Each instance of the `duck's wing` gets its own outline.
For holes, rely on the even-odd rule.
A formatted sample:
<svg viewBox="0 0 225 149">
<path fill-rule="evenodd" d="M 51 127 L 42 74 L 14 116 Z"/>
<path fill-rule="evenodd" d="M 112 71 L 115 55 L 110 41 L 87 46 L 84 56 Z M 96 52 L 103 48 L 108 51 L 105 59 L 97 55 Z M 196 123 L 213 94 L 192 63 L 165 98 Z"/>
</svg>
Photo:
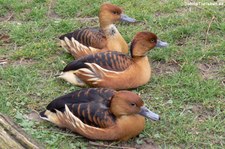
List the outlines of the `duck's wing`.
<svg viewBox="0 0 225 149">
<path fill-rule="evenodd" d="M 60 97 L 51 102 L 47 107 L 47 110 L 40 113 L 41 117 L 55 123 L 60 126 L 57 117 L 53 116 L 56 111 L 64 112 L 65 110 L 65 105 L 67 105 L 72 113 L 85 123 L 91 125 L 99 127 L 105 127 L 113 124 L 115 120 L 115 118 L 109 110 L 110 104 L 111 99 L 115 92 L 115 91 L 111 89 L 95 88 L 91 88 L 87 89 L 83 89 Z"/>
<path fill-rule="evenodd" d="M 87 138 L 94 140 L 121 140 L 122 137 L 124 137 L 123 132 L 124 131 L 126 132 L 126 130 L 122 130 L 118 127 L 115 125 L 111 127 L 105 128 L 100 128 L 92 126 L 86 124 L 73 114 L 67 106 L 65 106 L 65 112 L 63 113 L 59 111 L 57 111 L 56 116 L 61 123 L 61 126 L 63 126 Z"/>
<path fill-rule="evenodd" d="M 72 38 L 73 39 L 80 43 L 84 45 L 84 46 L 91 47 L 99 49 L 102 49 L 106 47 L 107 45 L 107 41 L 106 37 L 104 33 L 101 29 L 97 28 L 86 28 L 82 29 L 76 30 L 74 32 L 68 33 L 59 37 L 59 38 L 61 41 L 65 41 L 68 46 L 68 41 L 72 42 Z"/>
<path fill-rule="evenodd" d="M 106 51 L 108 52 L 103 52 L 90 55 L 79 59 L 72 62 L 65 67 L 61 76 L 59 76 L 63 78 L 64 75 L 69 73 L 70 74 L 72 73 L 76 79 L 78 79 L 88 85 L 98 87 L 108 87 L 107 82 L 109 83 L 112 78 L 118 77 L 120 73 L 124 72 L 127 69 L 133 64 L 133 60 L 130 57 L 119 52 L 113 51 Z M 110 83 L 114 83 L 116 82 L 112 82 Z"/>
<path fill-rule="evenodd" d="M 63 72 L 74 70 L 77 70 L 83 68 L 90 68 L 90 65 L 87 64 L 93 64 L 107 70 L 112 71 L 118 72 L 126 70 L 133 62 L 131 58 L 128 56 L 120 52 L 112 51 L 108 51 L 106 52 L 102 52 L 94 54 L 89 55 L 81 58 L 70 63 L 64 68 Z"/>
<path fill-rule="evenodd" d="M 84 89 L 78 90 L 65 95 L 59 97 L 54 100 L 50 103 L 48 105 L 46 109 L 49 110 L 53 111 L 56 109 L 59 111 L 63 111 L 65 106 L 65 104 L 72 105 L 70 104 L 74 104 L 87 103 L 93 101 L 99 101 L 103 100 L 107 101 L 110 100 L 113 95 L 114 95 L 115 91 L 111 89 L 99 88 L 86 88 Z"/>
</svg>

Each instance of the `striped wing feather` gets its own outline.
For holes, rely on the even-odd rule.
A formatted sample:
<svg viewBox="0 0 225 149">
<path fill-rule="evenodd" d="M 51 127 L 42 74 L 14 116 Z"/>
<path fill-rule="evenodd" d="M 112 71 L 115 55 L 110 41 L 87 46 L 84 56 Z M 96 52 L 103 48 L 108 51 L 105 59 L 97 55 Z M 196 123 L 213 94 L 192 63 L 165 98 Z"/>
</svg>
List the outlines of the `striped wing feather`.
<svg viewBox="0 0 225 149">
<path fill-rule="evenodd" d="M 86 124 L 97 127 L 104 128 L 111 126 L 115 123 L 115 116 L 110 112 L 109 111 L 109 106 L 110 102 L 102 103 L 101 103 L 93 101 L 89 103 L 85 103 L 68 105 L 68 107 L 73 114 L 78 117 L 79 117 L 80 120 Z"/>
<path fill-rule="evenodd" d="M 83 68 L 91 68 L 86 64 L 88 63 L 92 63 L 96 64 L 101 67 L 108 70 L 117 72 L 126 70 L 133 62 L 131 58 L 130 57 L 119 52 L 113 51 L 106 51 L 108 52 L 103 52 L 90 55 L 83 57 L 77 60 L 75 60 L 66 66 L 63 71 L 77 70 Z"/>
<path fill-rule="evenodd" d="M 61 120 L 62 125 L 65 126 L 71 130 L 84 136 L 90 139 L 97 140 L 120 140 L 121 138 L 121 131 L 114 128 L 116 128 L 115 126 L 108 128 L 99 128 L 88 125 L 84 123 L 77 117 L 73 115 L 67 106 L 65 106 L 65 110 L 66 109 L 64 113 L 57 111 L 57 116 L 59 120 L 60 122 Z"/>
<path fill-rule="evenodd" d="M 59 111 L 64 112 L 65 110 L 65 105 L 67 105 L 71 112 L 83 122 L 89 125 L 98 127 L 102 127 L 102 128 L 110 126 L 115 122 L 115 118 L 114 116 L 109 110 L 111 98 L 114 95 L 115 91 L 110 89 L 90 88 L 88 89 L 83 89 L 79 91 L 76 91 L 66 95 L 60 97 L 51 102 L 47 107 L 47 110 L 49 110 L 53 112 Z"/>
<path fill-rule="evenodd" d="M 65 40 L 65 36 L 66 37 L 70 40 L 73 38 L 82 44 L 88 47 L 92 47 L 94 48 L 101 49 L 106 48 L 107 44 L 107 40 L 105 35 L 102 30 L 101 30 L 97 28 L 85 28 L 83 29 L 75 30 L 74 32 L 68 33 L 59 37 L 60 40 Z"/>
</svg>

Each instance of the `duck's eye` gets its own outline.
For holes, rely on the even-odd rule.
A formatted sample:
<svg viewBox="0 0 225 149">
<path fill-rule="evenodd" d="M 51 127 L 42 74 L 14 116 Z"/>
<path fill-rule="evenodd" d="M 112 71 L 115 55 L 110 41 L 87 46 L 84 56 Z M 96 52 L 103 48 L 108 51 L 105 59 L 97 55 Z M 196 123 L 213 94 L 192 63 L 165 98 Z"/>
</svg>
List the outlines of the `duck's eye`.
<svg viewBox="0 0 225 149">
<path fill-rule="evenodd" d="M 117 11 L 113 11 L 113 15 L 114 14 L 118 15 L 119 13 Z"/>
<path fill-rule="evenodd" d="M 133 107 L 136 107 L 136 104 L 134 103 L 129 104 Z"/>
<path fill-rule="evenodd" d="M 153 43 L 155 42 L 155 39 L 151 39 L 150 42 Z"/>
</svg>

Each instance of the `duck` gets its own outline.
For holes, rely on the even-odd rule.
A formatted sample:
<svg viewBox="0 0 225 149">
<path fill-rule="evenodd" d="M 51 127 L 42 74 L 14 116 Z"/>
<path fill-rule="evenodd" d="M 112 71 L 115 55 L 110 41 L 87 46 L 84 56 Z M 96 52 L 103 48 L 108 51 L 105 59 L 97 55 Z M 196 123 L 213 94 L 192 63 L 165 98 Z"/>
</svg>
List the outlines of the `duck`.
<svg viewBox="0 0 225 149">
<path fill-rule="evenodd" d="M 118 140 L 125 141 L 136 136 L 141 133 L 144 128 L 145 124 L 145 118 L 152 119 L 150 120 L 156 121 L 160 120 L 160 116 L 157 114 L 149 110 L 144 104 L 140 96 L 130 91 L 122 90 L 124 91 L 117 91 L 112 89 L 104 88 L 85 88 L 70 93 L 57 98 L 48 104 L 45 111 L 40 112 L 40 117 L 45 120 L 49 121 L 57 126 L 62 128 L 66 128 L 87 138 L 93 140 Z"/>
<path fill-rule="evenodd" d="M 96 87 L 102 87 L 116 89 L 114 90 L 131 89 L 136 88 L 147 83 L 150 79 L 151 75 L 151 67 L 148 59 L 147 52 L 156 47 L 167 47 L 169 43 L 159 40 L 155 34 L 151 32 L 138 32 L 133 39 L 131 43 L 130 51 L 131 55 L 129 56 L 120 52 L 114 51 L 109 51 L 92 54 L 73 61 L 67 65 L 64 69 L 57 77 L 67 81 L 77 86 L 83 87 L 87 86 Z"/>
<path fill-rule="evenodd" d="M 118 21 L 126 22 L 130 22 L 132 23 L 137 21 L 135 19 L 130 17 L 123 13 L 123 10 L 118 6 L 114 5 L 110 3 L 103 3 L 100 7 L 99 18 L 100 28 L 89 28 L 91 27 L 76 30 L 73 32 L 68 33 L 63 35 L 59 37 L 61 46 L 74 56 L 74 58 L 78 58 L 86 55 L 104 51 L 109 50 L 114 50 L 125 53 L 128 53 L 128 45 L 124 39 L 119 32 L 114 24 Z"/>
</svg>

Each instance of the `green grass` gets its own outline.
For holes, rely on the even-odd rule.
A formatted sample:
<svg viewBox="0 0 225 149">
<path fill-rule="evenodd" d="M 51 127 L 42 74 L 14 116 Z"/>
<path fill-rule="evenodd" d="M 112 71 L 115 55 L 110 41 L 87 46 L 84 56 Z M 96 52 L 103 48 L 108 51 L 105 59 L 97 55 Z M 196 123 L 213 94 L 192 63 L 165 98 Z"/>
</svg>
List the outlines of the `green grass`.
<svg viewBox="0 0 225 149">
<path fill-rule="evenodd" d="M 149 54 L 153 69 L 153 75 L 151 81 L 147 84 L 138 88 L 134 91 L 140 93 L 147 106 L 157 113 L 161 114 L 161 121 L 157 122 L 148 121 L 144 130 L 139 137 L 130 140 L 125 144 L 115 142 L 114 145 L 130 146 L 137 144 L 142 145 L 146 143 L 142 140 L 151 140 L 161 148 L 224 148 L 225 144 L 225 88 L 224 84 L 225 64 L 225 43 L 224 39 L 225 27 L 224 19 L 225 15 L 224 6 L 206 6 L 201 5 L 197 6 L 187 6 L 184 2 L 179 0 L 169 1 L 148 0 L 134 1 L 111 0 L 112 3 L 122 6 L 127 14 L 142 22 L 138 24 L 118 24 L 117 27 L 127 42 L 130 42 L 136 32 L 146 30 L 156 33 L 161 40 L 167 41 L 170 45 L 168 48 L 160 49 L 153 49 Z M 5 34 L 10 36 L 10 43 L 0 42 L 0 59 L 7 59 L 7 64 L 0 66 L 0 112 L 4 113 L 10 116 L 29 134 L 41 142 L 48 148 L 79 148 L 90 147 L 88 140 L 80 136 L 59 129 L 48 122 L 31 120 L 26 117 L 33 111 L 41 112 L 49 102 L 55 98 L 66 93 L 79 89 L 61 80 L 55 79 L 54 77 L 67 63 L 74 59 L 57 45 L 57 37 L 64 33 L 66 33 L 83 26 L 97 26 L 97 22 L 83 21 L 77 21 L 76 18 L 95 17 L 98 13 L 99 6 L 103 1 L 93 1 L 89 0 L 79 1 L 70 0 L 66 1 L 60 0 L 28 0 L 24 1 L 20 0 L 0 0 L 0 34 Z M 209 25 L 214 15 L 215 17 L 214 21 Z M 12 13 L 13 15 L 11 19 L 7 20 Z"/>
</svg>

